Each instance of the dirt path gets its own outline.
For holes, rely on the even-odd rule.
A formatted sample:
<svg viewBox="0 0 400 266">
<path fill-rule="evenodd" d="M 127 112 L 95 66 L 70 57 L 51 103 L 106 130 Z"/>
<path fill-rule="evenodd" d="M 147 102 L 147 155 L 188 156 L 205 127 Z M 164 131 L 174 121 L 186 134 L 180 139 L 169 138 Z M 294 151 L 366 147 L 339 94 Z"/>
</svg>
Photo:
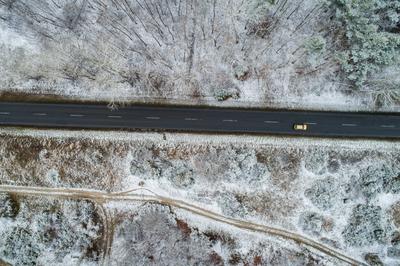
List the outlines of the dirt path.
<svg viewBox="0 0 400 266">
<path fill-rule="evenodd" d="M 110 254 L 111 246 L 111 242 L 112 234 L 110 230 L 112 230 L 110 228 L 112 224 L 111 217 L 108 209 L 104 207 L 104 205 L 103 204 L 96 201 L 92 201 L 96 204 L 97 204 L 101 213 L 103 221 L 103 225 L 104 229 L 103 234 L 103 241 L 102 239 L 103 245 L 103 254 L 101 262 L 101 265 L 109 265 L 108 260 Z"/>
<path fill-rule="evenodd" d="M 294 241 L 306 245 L 322 252 L 330 256 L 338 259 L 351 265 L 365 265 L 365 263 L 361 262 L 330 247 L 320 243 L 305 236 L 287 230 L 227 217 L 192 204 L 179 200 L 158 195 L 149 190 L 141 189 L 125 191 L 126 192 L 109 193 L 91 190 L 64 188 L 25 187 L 21 186 L 16 186 L 0 185 L 0 192 L 5 192 L 16 193 L 28 196 L 40 196 L 71 199 L 86 199 L 91 200 L 101 205 L 110 201 L 123 201 L 152 202 L 162 204 L 182 209 L 201 216 L 211 219 L 215 221 L 233 226 L 241 229 L 273 235 Z M 107 236 L 105 255 L 105 263 L 107 260 L 111 246 L 111 236 Z M 111 227 L 109 213 L 104 209 L 106 213 L 106 228 Z M 141 194 L 139 190 L 149 194 Z"/>
</svg>

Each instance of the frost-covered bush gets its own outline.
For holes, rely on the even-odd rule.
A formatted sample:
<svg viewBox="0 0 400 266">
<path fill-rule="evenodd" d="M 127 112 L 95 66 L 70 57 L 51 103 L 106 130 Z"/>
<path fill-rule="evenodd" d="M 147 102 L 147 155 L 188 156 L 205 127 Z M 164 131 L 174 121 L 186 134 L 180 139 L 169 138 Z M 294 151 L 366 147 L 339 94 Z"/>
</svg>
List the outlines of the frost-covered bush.
<svg viewBox="0 0 400 266">
<path fill-rule="evenodd" d="M 390 239 L 390 241 L 393 246 L 400 247 L 400 233 L 399 231 L 396 231 L 392 232 Z"/>
<path fill-rule="evenodd" d="M 271 30 L 277 19 L 278 18 L 274 18 L 273 12 L 272 10 L 276 2 L 275 0 L 252 0 L 247 2 L 247 7 L 246 11 L 249 24 L 245 27 L 247 27 L 247 35 L 253 35 L 260 38 L 264 38 Z"/>
<path fill-rule="evenodd" d="M 325 231 L 331 230 L 330 226 L 329 221 L 321 215 L 317 213 L 313 212 L 307 212 L 302 214 L 301 214 L 299 218 L 299 224 L 302 229 L 302 230 L 315 236 L 319 236 Z"/>
<path fill-rule="evenodd" d="M 386 231 L 383 225 L 382 212 L 381 207 L 371 205 L 359 204 L 353 210 L 347 225 L 343 231 L 342 234 L 346 243 L 350 246 L 362 246 L 371 245 L 375 243 L 382 243 L 385 239 L 386 235 Z"/>
<path fill-rule="evenodd" d="M 225 88 L 221 89 L 215 89 L 214 92 L 214 98 L 218 101 L 225 101 L 232 98 L 233 99 L 238 99 L 240 96 L 239 90 L 235 88 Z"/>
<path fill-rule="evenodd" d="M 0 194 L 0 218 L 4 217 L 7 218 L 12 218 L 16 217 L 19 211 L 19 202 L 17 198 L 16 197 L 9 194 Z"/>
<path fill-rule="evenodd" d="M 311 149 L 305 154 L 304 161 L 304 165 L 305 169 L 317 175 L 319 175 L 324 174 L 327 170 L 326 164 L 328 160 L 328 154 L 324 151 L 320 149 Z"/>
<path fill-rule="evenodd" d="M 314 36 L 307 39 L 304 43 L 304 47 L 307 57 L 306 66 L 311 67 L 311 69 L 315 69 L 316 68 L 320 65 L 324 63 L 324 56 L 326 44 L 326 40 L 321 36 L 317 35 L 319 36 Z"/>
<path fill-rule="evenodd" d="M 100 257 L 101 247 L 101 235 L 102 225 L 93 203 L 84 201 L 67 201 L 63 202 L 47 200 L 38 201 L 30 197 L 29 202 L 22 202 L 19 213 L 7 228 L 3 228 L 0 232 L 0 259 L 11 263 L 14 265 L 50 265 L 63 264 L 66 257 L 71 256 L 83 259 L 89 261 L 98 261 Z"/>
<path fill-rule="evenodd" d="M 400 3 L 396 0 L 331 0 L 327 1 L 336 9 L 336 18 L 345 29 L 345 36 L 347 47 L 338 57 L 342 68 L 347 75 L 347 78 L 351 81 L 358 87 L 362 87 L 371 73 L 377 72 L 381 70 L 382 66 L 388 66 L 399 62 L 400 40 L 400 36 L 397 31 L 398 29 L 399 17 L 398 12 L 400 8 Z"/>
<path fill-rule="evenodd" d="M 16 265 L 35 265 L 40 255 L 40 248 L 35 238 L 30 230 L 25 228 L 14 227 L 5 238 L 1 248 L 0 249 L 0 259 L 3 259 L 8 262 L 12 263 Z"/>
<path fill-rule="evenodd" d="M 125 219 L 116 229 L 116 234 L 112 251 L 113 265 L 172 265 L 206 265 L 210 265 L 208 255 L 211 251 L 205 238 L 194 238 L 184 232 L 178 227 L 177 222 L 165 207 L 150 206 L 146 206 L 139 213 L 138 217 L 131 219 Z"/>
<path fill-rule="evenodd" d="M 196 183 L 195 176 L 203 177 L 210 182 L 226 182 L 230 183 L 235 181 L 249 185 L 256 185 L 270 175 L 266 166 L 258 162 L 255 153 L 253 149 L 229 147 L 230 148 L 210 147 L 209 149 L 191 153 L 177 154 L 185 150 L 189 147 L 169 147 L 163 148 L 156 146 L 135 147 L 131 154 L 130 172 L 137 177 L 145 179 L 164 179 L 168 180 L 177 187 L 189 187 Z"/>
<path fill-rule="evenodd" d="M 284 149 L 271 149 L 261 150 L 256 153 L 257 162 L 261 165 L 265 165 L 274 184 L 285 190 L 290 189 L 291 185 L 299 176 L 299 170 L 301 163 L 301 158 L 303 153 L 301 150 L 288 148 Z"/>
<path fill-rule="evenodd" d="M 237 196 L 232 193 L 218 193 L 217 198 L 218 205 L 219 205 L 221 209 L 224 214 L 233 217 L 243 217 L 248 212 L 243 204 Z"/>
<path fill-rule="evenodd" d="M 383 262 L 382 261 L 378 255 L 379 254 L 370 253 L 366 253 L 368 254 L 365 254 L 364 258 L 367 263 L 372 266 L 384 266 Z"/>
<path fill-rule="evenodd" d="M 399 259 L 400 257 L 400 248 L 394 247 L 389 247 L 387 250 L 387 256 L 392 258 Z"/>
<path fill-rule="evenodd" d="M 337 183 L 333 177 L 327 177 L 327 178 L 315 181 L 311 187 L 305 191 L 305 195 L 314 205 L 323 210 L 329 209 L 333 207 L 340 195 L 341 190 Z"/>
<path fill-rule="evenodd" d="M 194 178 L 193 169 L 189 162 L 184 160 L 177 159 L 169 160 L 165 157 L 154 156 L 154 153 L 151 152 L 151 147 L 145 148 L 139 148 L 133 153 L 133 157 L 131 163 L 130 170 L 132 174 L 140 178 L 147 179 L 159 179 L 164 178 L 168 180 L 173 184 L 178 187 L 187 187 L 192 186 L 195 182 Z"/>
<path fill-rule="evenodd" d="M 308 53 L 319 53 L 323 51 L 325 49 L 326 43 L 325 39 L 321 36 L 314 36 L 316 37 L 312 37 L 306 40 L 304 45 Z"/>
<path fill-rule="evenodd" d="M 237 64 L 233 66 L 233 70 L 235 78 L 238 80 L 243 81 L 247 80 L 250 76 L 250 70 L 248 66 L 240 64 Z"/>
<path fill-rule="evenodd" d="M 400 174 L 393 171 L 393 168 L 386 165 L 378 165 L 376 166 L 370 166 L 365 169 L 360 170 L 359 180 L 353 180 L 358 183 L 353 186 L 358 188 L 364 197 L 369 199 L 381 192 L 392 193 L 400 193 L 400 178 L 396 176 Z"/>
<path fill-rule="evenodd" d="M 179 187 L 187 187 L 192 186 L 195 182 L 195 178 L 193 173 L 193 169 L 185 162 L 181 160 L 177 160 L 171 166 L 167 168 L 162 170 L 162 176 L 165 177 L 173 183 Z"/>
<path fill-rule="evenodd" d="M 248 235 L 244 231 L 233 234 L 229 230 L 214 223 L 210 223 L 205 227 L 197 228 L 184 219 L 175 217 L 174 210 L 167 207 L 154 204 L 145 204 L 126 213 L 119 213 L 120 221 L 115 226 L 110 259 L 110 265 L 126 266 L 131 265 L 199 265 L 252 265 L 256 266 L 263 265 L 337 265 L 328 262 L 322 256 L 311 251 L 306 248 L 293 248 L 292 242 L 279 241 L 269 238 L 265 241 L 254 238 L 254 234 Z"/>
</svg>

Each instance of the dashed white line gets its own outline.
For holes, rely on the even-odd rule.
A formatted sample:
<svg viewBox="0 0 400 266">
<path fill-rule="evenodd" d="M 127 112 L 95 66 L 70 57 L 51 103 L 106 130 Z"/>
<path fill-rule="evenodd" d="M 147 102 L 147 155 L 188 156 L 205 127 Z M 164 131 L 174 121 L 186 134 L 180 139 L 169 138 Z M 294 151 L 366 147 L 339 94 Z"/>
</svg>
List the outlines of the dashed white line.
<svg viewBox="0 0 400 266">
<path fill-rule="evenodd" d="M 151 120 L 158 120 L 161 118 L 159 117 L 146 117 L 146 119 Z"/>
<path fill-rule="evenodd" d="M 342 124 L 342 126 L 347 127 L 355 127 L 358 125 L 356 124 Z"/>
<path fill-rule="evenodd" d="M 395 125 L 381 125 L 382 128 L 395 128 Z"/>
<path fill-rule="evenodd" d="M 0 115 L 10 115 L 10 112 L 0 112 Z"/>
<path fill-rule="evenodd" d="M 200 119 L 194 118 L 186 118 L 183 120 L 190 121 L 197 121 Z"/>
<path fill-rule="evenodd" d="M 45 116 L 48 114 L 46 113 L 34 113 L 31 115 L 38 116 Z"/>
<path fill-rule="evenodd" d="M 304 124 L 311 125 L 317 125 L 317 123 L 313 122 L 307 122 Z"/>
<path fill-rule="evenodd" d="M 86 115 L 80 114 L 71 114 L 68 116 L 75 117 L 83 117 Z"/>
<path fill-rule="evenodd" d="M 119 119 L 123 117 L 122 116 L 110 115 L 106 117 L 111 118 L 115 118 Z"/>
<path fill-rule="evenodd" d="M 238 120 L 226 119 L 228 120 L 221 120 L 224 122 L 238 122 Z"/>
<path fill-rule="evenodd" d="M 273 124 L 277 124 L 281 122 L 277 121 L 264 121 L 264 123 Z"/>
</svg>

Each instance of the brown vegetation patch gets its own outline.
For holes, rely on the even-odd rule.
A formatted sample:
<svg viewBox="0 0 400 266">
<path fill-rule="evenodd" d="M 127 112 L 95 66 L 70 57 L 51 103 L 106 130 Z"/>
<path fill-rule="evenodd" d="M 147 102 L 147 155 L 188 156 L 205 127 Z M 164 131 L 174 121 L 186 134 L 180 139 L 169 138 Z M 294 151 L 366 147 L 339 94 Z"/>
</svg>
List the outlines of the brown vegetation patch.
<svg viewBox="0 0 400 266">
<path fill-rule="evenodd" d="M 266 165 L 271 174 L 272 179 L 275 185 L 276 185 L 282 189 L 289 191 L 291 187 L 292 182 L 298 178 L 298 173 L 300 166 L 302 151 L 289 148 L 285 149 L 286 150 L 273 148 L 269 150 L 263 150 L 259 151 L 256 155 L 258 162 Z"/>
<path fill-rule="evenodd" d="M 229 264 L 234 265 L 238 265 L 242 260 L 241 256 L 239 256 L 241 255 L 237 253 L 233 253 L 232 255 L 231 253 L 229 260 Z"/>
<path fill-rule="evenodd" d="M 392 220 L 394 224 L 397 228 L 400 228 L 400 202 L 397 202 L 391 206 L 390 212 Z"/>
<path fill-rule="evenodd" d="M 117 144 L 110 142 L 104 142 L 89 140 L 65 139 L 49 139 L 30 137 L 26 136 L 20 137 L 15 137 L 4 135 L 0 140 L 0 147 L 2 155 L 0 159 L 0 171 L 3 177 L 1 183 L 7 183 L 11 182 L 22 185 L 47 186 L 58 186 L 62 185 L 70 187 L 84 187 L 110 190 L 119 184 L 124 173 L 122 168 L 117 164 L 126 158 L 128 150 L 127 146 L 123 144 Z"/>
<path fill-rule="evenodd" d="M 258 193 L 246 194 L 236 194 L 235 197 L 241 205 L 243 205 L 249 212 L 253 212 L 253 214 L 257 214 L 266 217 L 267 220 L 272 221 L 279 221 L 281 218 L 286 217 L 291 214 L 296 207 L 295 203 L 286 198 L 281 195 L 273 193 L 263 192 L 256 192 Z"/>
<path fill-rule="evenodd" d="M 12 265 L 6 262 L 1 259 L 0 260 L 0 266 L 10 266 Z"/>
<path fill-rule="evenodd" d="M 253 261 L 253 265 L 255 266 L 262 265 L 262 257 L 258 255 L 254 257 Z"/>
<path fill-rule="evenodd" d="M 212 243 L 217 243 L 215 242 L 220 241 L 222 244 L 227 245 L 231 247 L 235 247 L 236 246 L 236 242 L 234 238 L 228 234 L 224 232 L 207 231 L 203 233 Z"/>
<path fill-rule="evenodd" d="M 192 231 L 191 229 L 185 221 L 181 220 L 176 218 L 175 221 L 176 219 L 177 226 L 178 228 L 182 233 L 185 237 L 189 237 Z"/>
<path fill-rule="evenodd" d="M 219 254 L 214 251 L 213 252 L 209 254 L 209 258 L 211 263 L 213 264 L 211 265 L 224 265 L 223 259 L 222 258 Z"/>
</svg>

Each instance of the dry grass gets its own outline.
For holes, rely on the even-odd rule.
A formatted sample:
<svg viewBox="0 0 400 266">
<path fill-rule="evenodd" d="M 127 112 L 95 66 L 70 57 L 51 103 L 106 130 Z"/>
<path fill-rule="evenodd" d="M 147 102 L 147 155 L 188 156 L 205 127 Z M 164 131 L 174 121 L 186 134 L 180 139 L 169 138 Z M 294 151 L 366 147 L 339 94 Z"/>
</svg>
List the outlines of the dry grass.
<svg viewBox="0 0 400 266">
<path fill-rule="evenodd" d="M 3 183 L 14 183 L 22 185 L 51 186 L 91 187 L 98 189 L 110 190 L 116 187 L 124 174 L 118 161 L 122 162 L 127 155 L 127 147 L 122 144 L 116 144 L 108 142 L 103 143 L 95 142 L 88 140 L 80 140 L 72 139 L 68 140 L 46 139 L 27 137 L 15 138 L 11 136 L 3 136 L 0 140 L 0 147 L 2 155 L 0 161 L 1 171 L 0 169 L 1 177 Z"/>
</svg>

